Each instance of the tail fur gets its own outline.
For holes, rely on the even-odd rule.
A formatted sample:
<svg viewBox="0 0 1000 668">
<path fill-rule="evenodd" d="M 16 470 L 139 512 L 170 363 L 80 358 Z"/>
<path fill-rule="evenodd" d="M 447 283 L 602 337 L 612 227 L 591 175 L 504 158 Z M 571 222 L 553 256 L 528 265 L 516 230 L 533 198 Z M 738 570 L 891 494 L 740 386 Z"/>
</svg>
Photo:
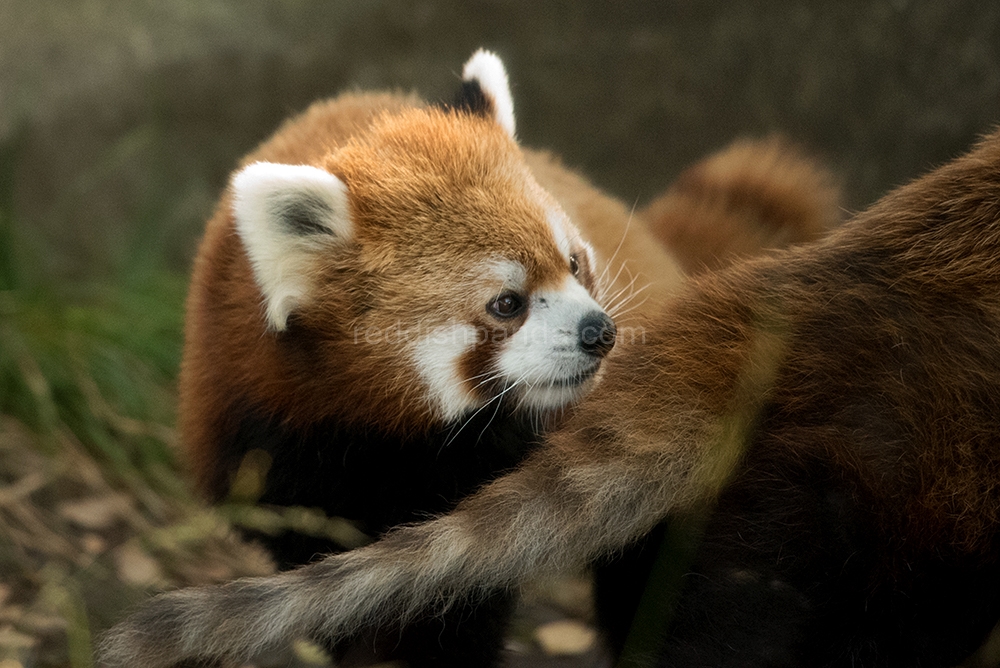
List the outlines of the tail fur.
<svg viewBox="0 0 1000 668">
<path fill-rule="evenodd" d="M 739 258 L 818 239 L 842 221 L 841 193 L 831 172 L 796 145 L 778 135 L 762 140 L 739 140 L 685 170 L 668 190 L 640 212 L 650 230 L 681 262 L 688 273 L 694 274 L 723 267 Z"/>
</svg>

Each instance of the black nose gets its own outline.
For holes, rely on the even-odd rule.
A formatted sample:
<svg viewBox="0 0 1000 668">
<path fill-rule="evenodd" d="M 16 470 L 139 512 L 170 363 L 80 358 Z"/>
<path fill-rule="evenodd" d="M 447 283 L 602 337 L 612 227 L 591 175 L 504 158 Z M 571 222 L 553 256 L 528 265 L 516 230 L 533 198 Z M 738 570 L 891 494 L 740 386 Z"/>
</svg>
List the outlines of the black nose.
<svg viewBox="0 0 1000 668">
<path fill-rule="evenodd" d="M 616 337 L 616 328 L 614 322 L 604 313 L 600 311 L 592 311 L 582 318 L 579 324 L 579 346 L 585 352 L 596 357 L 605 357 L 614 346 Z"/>
</svg>

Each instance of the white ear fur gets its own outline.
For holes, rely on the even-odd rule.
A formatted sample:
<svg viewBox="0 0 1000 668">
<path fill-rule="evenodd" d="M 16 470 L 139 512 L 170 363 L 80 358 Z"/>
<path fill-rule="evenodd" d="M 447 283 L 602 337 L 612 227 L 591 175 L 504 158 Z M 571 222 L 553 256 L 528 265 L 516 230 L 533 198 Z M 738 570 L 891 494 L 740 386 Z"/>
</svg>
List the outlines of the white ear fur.
<svg viewBox="0 0 1000 668">
<path fill-rule="evenodd" d="M 308 298 L 315 258 L 324 249 L 329 249 L 329 241 L 349 239 L 353 234 L 345 183 L 328 172 L 317 167 L 256 162 L 236 173 L 232 181 L 233 209 L 237 229 L 251 263 L 257 283 L 264 296 L 267 323 L 272 330 L 281 331 L 286 328 L 288 315 Z"/>
<path fill-rule="evenodd" d="M 493 103 L 497 121 L 514 139 L 516 129 L 512 97 L 510 91 L 507 73 L 503 64 L 499 57 L 491 52 L 480 48 L 464 65 L 462 79 L 467 82 L 477 81 L 483 93 L 489 97 Z"/>
</svg>

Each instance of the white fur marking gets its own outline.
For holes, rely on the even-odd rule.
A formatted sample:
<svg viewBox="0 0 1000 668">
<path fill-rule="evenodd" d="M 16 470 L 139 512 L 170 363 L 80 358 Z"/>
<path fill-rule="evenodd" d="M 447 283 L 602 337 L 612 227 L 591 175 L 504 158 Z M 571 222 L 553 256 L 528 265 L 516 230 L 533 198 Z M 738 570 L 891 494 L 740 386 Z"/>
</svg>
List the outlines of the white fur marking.
<svg viewBox="0 0 1000 668">
<path fill-rule="evenodd" d="M 472 57 L 465 64 L 462 77 L 465 82 L 477 80 L 483 92 L 491 98 L 496 114 L 496 119 L 512 138 L 515 138 L 516 131 L 512 97 L 510 91 L 507 73 L 500 58 L 491 52 L 481 49 L 474 53 Z"/>
<path fill-rule="evenodd" d="M 591 268 L 597 267 L 597 263 L 593 247 L 585 240 L 571 220 L 561 209 L 548 208 L 547 213 L 547 220 L 553 232 L 558 247 L 568 261 L 573 252 L 574 247 L 582 250 L 587 257 L 588 263 Z"/>
<path fill-rule="evenodd" d="M 473 326 L 465 324 L 456 324 L 435 329 L 415 343 L 412 353 L 416 369 L 428 387 L 430 400 L 433 408 L 440 418 L 446 423 L 457 419 L 476 404 L 459 372 L 458 363 L 462 356 L 475 344 L 477 332 Z"/>
<path fill-rule="evenodd" d="M 232 182 L 233 208 L 237 229 L 252 265 L 255 277 L 264 297 L 268 326 L 277 331 L 284 330 L 290 313 L 307 299 L 311 285 L 310 281 L 313 260 L 322 240 L 349 238 L 353 233 L 353 226 L 350 220 L 346 186 L 334 175 L 316 167 L 258 162 L 246 167 L 235 175 Z M 290 226 L 281 216 L 281 211 L 298 204 L 317 214 L 314 222 L 328 230 L 330 234 L 304 234 Z"/>
<path fill-rule="evenodd" d="M 524 388 L 521 394 L 524 405 L 544 410 L 560 408 L 577 399 L 589 388 L 589 381 L 574 383 L 574 379 L 584 377 L 595 371 L 596 361 L 579 347 L 579 323 L 587 313 L 603 310 L 581 284 L 568 275 L 557 290 L 541 291 L 533 295 L 528 318 L 515 334 L 508 339 L 500 356 L 498 366 L 503 376 L 511 380 L 520 379 Z"/>
<path fill-rule="evenodd" d="M 489 263 L 487 271 L 492 274 L 501 285 L 501 291 L 506 290 L 523 291 L 527 280 L 527 271 L 521 263 L 511 260 L 501 259 Z"/>
<path fill-rule="evenodd" d="M 554 236 L 559 249 L 568 261 L 571 253 L 571 244 L 568 227 L 576 232 L 565 213 L 558 209 L 548 208 L 546 217 Z M 579 236 L 577 232 L 574 236 Z"/>
</svg>

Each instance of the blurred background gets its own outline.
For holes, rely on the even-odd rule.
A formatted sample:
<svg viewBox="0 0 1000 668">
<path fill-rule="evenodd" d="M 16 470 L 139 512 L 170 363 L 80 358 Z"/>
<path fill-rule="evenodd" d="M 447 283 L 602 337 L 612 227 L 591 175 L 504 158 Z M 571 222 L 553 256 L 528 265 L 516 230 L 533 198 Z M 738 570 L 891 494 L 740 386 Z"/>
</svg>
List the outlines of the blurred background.
<svg viewBox="0 0 1000 668">
<path fill-rule="evenodd" d="M 464 61 L 480 45 L 496 50 L 506 62 L 512 81 L 520 136 L 527 145 L 551 148 L 615 195 L 642 203 L 661 190 L 683 166 L 738 136 L 783 131 L 824 156 L 842 176 L 850 207 L 862 208 L 888 189 L 963 151 L 976 136 L 996 124 L 1000 110 L 1000 6 L 990 2 L 913 0 L 821 2 L 774 0 L 767 2 L 533 2 L 526 0 L 462 1 L 194 0 L 5 0 L 0 9 L 0 143 L 20 151 L 4 165 L 13 172 L 10 197 L 19 223 L 45 244 L 46 268 L 74 276 L 90 275 L 135 253 L 139 235 L 173 266 L 184 268 L 201 225 L 236 158 L 270 133 L 283 118 L 318 98 L 349 89 L 414 89 L 430 100 L 450 96 Z"/>
<path fill-rule="evenodd" d="M 859 211 L 887 190 L 957 155 L 1000 120 L 1000 4 L 983 0 L 688 2 L 675 1 L 541 2 L 534 0 L 113 0 L 3 0 L 0 4 L 0 667 L 88 665 L 91 637 L 147 589 L 267 570 L 266 562 L 228 549 L 224 520 L 204 514 L 188 496 L 174 458 L 173 400 L 186 276 L 201 228 L 237 159 L 308 102 L 346 90 L 411 89 L 432 100 L 451 97 L 463 62 L 481 45 L 496 51 L 509 67 L 520 139 L 527 145 L 552 150 L 625 202 L 643 204 L 669 184 L 682 168 L 737 137 L 782 131 L 827 161 L 842 180 L 849 209 Z"/>
</svg>

